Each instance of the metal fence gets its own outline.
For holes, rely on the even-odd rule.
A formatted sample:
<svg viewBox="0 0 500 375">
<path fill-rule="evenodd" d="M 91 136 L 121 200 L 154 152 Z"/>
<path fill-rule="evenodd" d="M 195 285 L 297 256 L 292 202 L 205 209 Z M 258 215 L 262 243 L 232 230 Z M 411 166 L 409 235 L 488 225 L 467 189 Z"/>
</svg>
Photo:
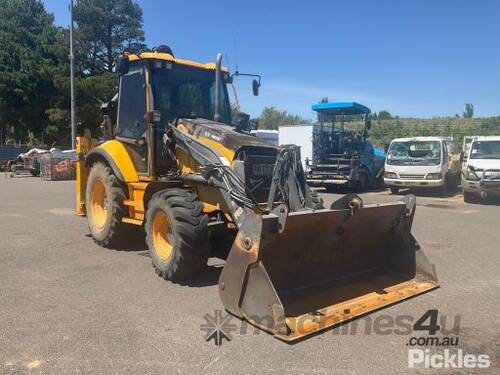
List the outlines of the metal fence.
<svg viewBox="0 0 500 375">
<path fill-rule="evenodd" d="M 67 180 L 76 180 L 76 166 L 75 161 L 70 158 L 64 158 L 54 157 L 51 153 L 40 155 L 40 175 L 42 180 L 58 181 Z"/>
</svg>

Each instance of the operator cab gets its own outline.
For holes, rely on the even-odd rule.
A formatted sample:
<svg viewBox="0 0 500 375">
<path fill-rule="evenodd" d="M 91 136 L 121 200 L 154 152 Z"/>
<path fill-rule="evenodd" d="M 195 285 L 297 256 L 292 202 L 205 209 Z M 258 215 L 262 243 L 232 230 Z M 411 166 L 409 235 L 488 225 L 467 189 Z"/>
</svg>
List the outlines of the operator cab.
<svg viewBox="0 0 500 375">
<path fill-rule="evenodd" d="M 371 122 L 370 109 L 358 103 L 352 102 L 336 102 L 332 103 L 319 103 L 312 106 L 312 109 L 318 113 L 319 123 L 315 136 L 316 144 L 313 148 L 318 150 L 315 161 L 319 163 L 327 163 L 339 156 L 351 156 L 362 152 L 363 143 L 365 142 L 368 132 L 371 127 Z"/>
<path fill-rule="evenodd" d="M 117 63 L 116 70 L 120 78 L 117 105 L 107 106 L 103 111 L 105 122 L 112 123 L 103 128 L 112 129 L 105 139 L 115 138 L 124 143 L 139 173 L 145 176 L 154 176 L 166 173 L 175 166 L 175 160 L 167 155 L 164 143 L 165 132 L 169 125 L 176 125 L 180 119 L 214 122 L 233 131 L 250 133 L 252 126 L 247 115 L 243 113 L 231 113 L 231 109 L 227 86 L 232 83 L 234 76 L 248 74 L 237 73 L 230 75 L 228 69 L 220 66 L 220 62 L 204 64 L 187 60 L 175 58 L 170 48 L 161 46 L 152 52 L 143 52 L 139 54 L 124 53 Z M 260 76 L 250 75 L 259 77 L 258 81 L 254 79 L 253 90 L 257 96 L 260 84 Z"/>
</svg>

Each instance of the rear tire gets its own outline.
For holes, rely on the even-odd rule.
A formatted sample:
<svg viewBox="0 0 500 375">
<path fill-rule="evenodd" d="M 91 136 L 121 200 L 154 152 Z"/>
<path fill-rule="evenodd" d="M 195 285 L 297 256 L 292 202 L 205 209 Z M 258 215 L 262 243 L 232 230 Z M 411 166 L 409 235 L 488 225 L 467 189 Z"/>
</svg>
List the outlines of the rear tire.
<svg viewBox="0 0 500 375">
<path fill-rule="evenodd" d="M 89 229 L 96 243 L 104 247 L 114 247 L 123 241 L 126 231 L 126 224 L 122 223 L 122 218 L 127 214 L 123 202 L 126 198 L 126 192 L 109 167 L 101 162 L 98 162 L 92 165 L 87 181 L 86 194 L 86 212 Z"/>
<path fill-rule="evenodd" d="M 384 180 L 383 173 L 381 173 L 379 177 L 375 180 L 375 188 L 378 189 L 383 189 L 385 185 Z"/>
<path fill-rule="evenodd" d="M 398 194 L 400 189 L 397 187 L 390 187 L 390 190 L 392 194 Z"/>
<path fill-rule="evenodd" d="M 463 195 L 465 204 L 466 203 L 477 203 L 479 200 L 479 196 L 473 193 L 468 192 L 464 192 Z"/>
<path fill-rule="evenodd" d="M 454 192 L 457 191 L 460 183 L 460 175 L 458 174 L 453 174 L 450 181 L 450 185 L 449 190 Z"/>
<path fill-rule="evenodd" d="M 338 193 L 339 190 L 337 186 L 335 185 L 326 185 L 325 187 L 325 191 L 328 193 Z"/>
<path fill-rule="evenodd" d="M 360 172 L 359 177 L 358 185 L 358 189 L 356 189 L 360 192 L 364 192 L 367 191 L 369 186 L 369 182 L 368 173 L 366 172 Z"/>
<path fill-rule="evenodd" d="M 450 183 L 449 181 L 449 177 L 446 177 L 443 185 L 437 188 L 437 192 L 439 196 L 446 196 L 449 190 L 448 188 Z"/>
<path fill-rule="evenodd" d="M 177 281 L 185 280 L 199 273 L 206 265 L 210 251 L 208 231 L 207 226 L 208 218 L 203 212 L 203 205 L 191 190 L 173 188 L 155 193 L 149 202 L 146 214 L 146 238 L 153 267 L 158 275 L 168 280 Z"/>
</svg>

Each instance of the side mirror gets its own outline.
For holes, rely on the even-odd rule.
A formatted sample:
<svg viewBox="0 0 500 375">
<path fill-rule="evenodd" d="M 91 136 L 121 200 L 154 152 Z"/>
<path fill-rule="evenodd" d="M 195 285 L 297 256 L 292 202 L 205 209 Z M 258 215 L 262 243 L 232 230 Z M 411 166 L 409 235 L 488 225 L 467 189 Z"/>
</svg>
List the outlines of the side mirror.
<svg viewBox="0 0 500 375">
<path fill-rule="evenodd" d="M 253 94 L 254 96 L 258 96 L 259 94 L 259 90 L 260 84 L 255 78 L 252 83 Z"/>
<path fill-rule="evenodd" d="M 123 75 L 128 73 L 129 69 L 129 60 L 128 55 L 122 55 L 117 59 L 115 70 L 118 75 Z"/>
<path fill-rule="evenodd" d="M 250 115 L 242 112 L 236 112 L 234 115 L 233 121 L 232 121 L 235 127 L 240 130 L 247 130 L 245 131 L 251 130 L 250 117 Z"/>
</svg>

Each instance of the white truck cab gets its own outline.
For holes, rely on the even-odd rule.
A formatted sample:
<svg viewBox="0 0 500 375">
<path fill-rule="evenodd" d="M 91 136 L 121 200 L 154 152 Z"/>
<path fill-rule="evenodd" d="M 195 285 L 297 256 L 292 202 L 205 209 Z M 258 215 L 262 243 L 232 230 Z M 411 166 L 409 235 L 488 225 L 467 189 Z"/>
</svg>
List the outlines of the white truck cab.
<svg viewBox="0 0 500 375">
<path fill-rule="evenodd" d="M 391 141 L 386 158 L 384 180 L 385 184 L 391 188 L 391 192 L 395 194 L 401 189 L 406 188 L 436 188 L 444 192 L 449 188 L 454 188 L 458 185 L 461 173 L 460 168 L 460 155 L 455 153 L 452 139 L 448 137 L 414 137 L 410 138 L 398 138 Z"/>
<path fill-rule="evenodd" d="M 464 168 L 464 176 L 463 180 L 464 202 L 471 202 L 475 201 L 479 198 L 485 199 L 488 195 L 500 195 L 500 136 L 479 136 L 473 138 L 469 149 L 466 162 Z"/>
</svg>

